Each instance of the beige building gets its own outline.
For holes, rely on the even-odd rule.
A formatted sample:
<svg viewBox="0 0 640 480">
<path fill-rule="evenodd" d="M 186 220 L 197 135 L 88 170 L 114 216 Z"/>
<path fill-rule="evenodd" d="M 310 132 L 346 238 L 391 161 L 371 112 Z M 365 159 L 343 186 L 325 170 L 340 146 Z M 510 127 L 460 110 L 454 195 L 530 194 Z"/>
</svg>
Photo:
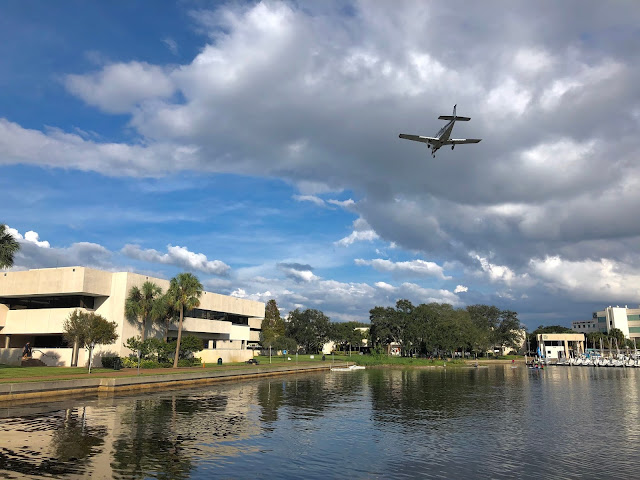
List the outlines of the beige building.
<svg viewBox="0 0 640 480">
<path fill-rule="evenodd" d="M 124 311 L 126 297 L 133 286 L 141 287 L 144 282 L 151 281 L 160 286 L 165 293 L 170 281 L 128 272 L 110 272 L 81 267 L 66 267 L 61 268 L 0 272 L 0 363 L 19 365 L 24 345 L 30 341 L 34 357 L 49 365 L 71 366 L 72 349 L 63 339 L 63 322 L 76 309 L 101 315 L 108 320 L 118 323 L 118 338 L 114 344 L 96 347 L 94 360 L 99 366 L 99 359 L 104 355 L 128 356 L 131 352 L 124 344 L 128 338 L 141 336 L 141 325 L 126 318 Z M 252 347 L 258 345 L 261 325 L 265 310 L 264 303 L 203 291 L 198 308 L 185 312 L 182 334 L 191 334 L 203 339 L 203 350 L 194 354 L 208 364 L 222 358 L 223 362 L 244 361 L 253 357 Z M 148 326 L 145 336 L 171 339 L 177 338 L 177 322 L 168 326 L 167 331 L 157 326 Z M 78 365 L 84 365 L 88 360 L 86 351 L 80 351 Z"/>
<path fill-rule="evenodd" d="M 537 340 L 539 352 L 542 358 L 552 359 L 576 357 L 585 352 L 585 334 L 558 333 L 560 334 L 537 334 Z"/>
<path fill-rule="evenodd" d="M 601 311 L 593 312 L 592 321 L 576 321 L 572 322 L 572 329 L 584 333 L 596 332 L 607 333 L 614 328 L 621 330 L 627 339 L 640 339 L 640 308 L 630 308 L 625 305 L 624 307 L 616 306 L 617 307 L 610 306 L 605 308 Z"/>
</svg>

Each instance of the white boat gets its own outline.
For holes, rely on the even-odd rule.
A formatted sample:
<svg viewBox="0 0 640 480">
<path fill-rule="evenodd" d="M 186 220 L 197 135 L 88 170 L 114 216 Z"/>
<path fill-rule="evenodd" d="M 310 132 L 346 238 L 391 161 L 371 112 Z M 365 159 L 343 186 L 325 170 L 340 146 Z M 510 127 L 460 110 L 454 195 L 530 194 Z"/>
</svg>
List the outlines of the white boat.
<svg viewBox="0 0 640 480">
<path fill-rule="evenodd" d="M 348 371 L 360 370 L 365 369 L 365 366 L 351 365 L 346 367 L 339 366 L 341 367 L 331 367 L 330 370 L 333 371 L 347 372 Z"/>
</svg>

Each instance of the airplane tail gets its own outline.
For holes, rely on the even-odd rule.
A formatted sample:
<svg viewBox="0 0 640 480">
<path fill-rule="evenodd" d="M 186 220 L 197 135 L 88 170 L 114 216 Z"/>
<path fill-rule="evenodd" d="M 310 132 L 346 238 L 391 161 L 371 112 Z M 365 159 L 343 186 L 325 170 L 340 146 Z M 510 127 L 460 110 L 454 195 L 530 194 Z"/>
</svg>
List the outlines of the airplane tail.
<svg viewBox="0 0 640 480">
<path fill-rule="evenodd" d="M 462 121 L 470 121 L 470 117 L 464 117 L 458 116 L 456 115 L 456 111 L 457 103 L 453 108 L 453 115 L 451 116 L 447 116 L 445 115 L 437 117 L 442 120 L 446 120 L 451 121 L 449 120 Z"/>
</svg>

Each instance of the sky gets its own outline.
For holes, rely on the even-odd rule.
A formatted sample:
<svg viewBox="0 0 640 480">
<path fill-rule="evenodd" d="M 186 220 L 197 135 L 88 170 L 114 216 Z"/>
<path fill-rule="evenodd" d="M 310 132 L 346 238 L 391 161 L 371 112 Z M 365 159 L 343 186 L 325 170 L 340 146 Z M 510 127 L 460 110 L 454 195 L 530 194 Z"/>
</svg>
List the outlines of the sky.
<svg viewBox="0 0 640 480">
<path fill-rule="evenodd" d="M 105 2 L 31 0 L 0 2 L 0 219 L 21 243 L 13 270 L 79 265 L 113 271 L 132 271 L 168 279 L 184 270 L 198 275 L 206 290 L 261 301 L 275 299 L 284 316 L 294 308 L 317 308 L 336 321 L 368 321 L 369 310 L 405 298 L 415 303 L 488 304 L 516 311 L 526 328 L 590 319 L 593 312 L 610 305 L 636 307 L 640 302 L 640 134 L 640 3 L 633 1 L 401 1 L 217 2 L 200 0 Z M 433 159 L 425 145 L 397 138 L 399 133 L 434 135 L 443 124 L 438 115 L 450 115 L 453 106 L 472 121 L 454 125 L 454 137 L 482 138 L 482 143 L 441 149 Z"/>
</svg>

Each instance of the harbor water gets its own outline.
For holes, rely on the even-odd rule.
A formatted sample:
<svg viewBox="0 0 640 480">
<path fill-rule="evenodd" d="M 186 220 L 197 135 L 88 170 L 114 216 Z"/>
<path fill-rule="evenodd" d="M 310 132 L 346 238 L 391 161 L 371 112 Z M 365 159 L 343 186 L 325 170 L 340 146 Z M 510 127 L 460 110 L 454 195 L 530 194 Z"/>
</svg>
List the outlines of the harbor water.
<svg viewBox="0 0 640 480">
<path fill-rule="evenodd" d="M 640 459 L 639 409 L 640 369 L 551 367 L 533 371 L 520 364 L 473 368 L 377 369 L 306 374 L 216 384 L 203 388 L 166 391 L 127 396 L 78 398 L 26 405 L 0 406 L 0 478 L 159 478 L 163 479 L 256 478 L 300 479 L 365 478 L 637 478 Z"/>
</svg>

